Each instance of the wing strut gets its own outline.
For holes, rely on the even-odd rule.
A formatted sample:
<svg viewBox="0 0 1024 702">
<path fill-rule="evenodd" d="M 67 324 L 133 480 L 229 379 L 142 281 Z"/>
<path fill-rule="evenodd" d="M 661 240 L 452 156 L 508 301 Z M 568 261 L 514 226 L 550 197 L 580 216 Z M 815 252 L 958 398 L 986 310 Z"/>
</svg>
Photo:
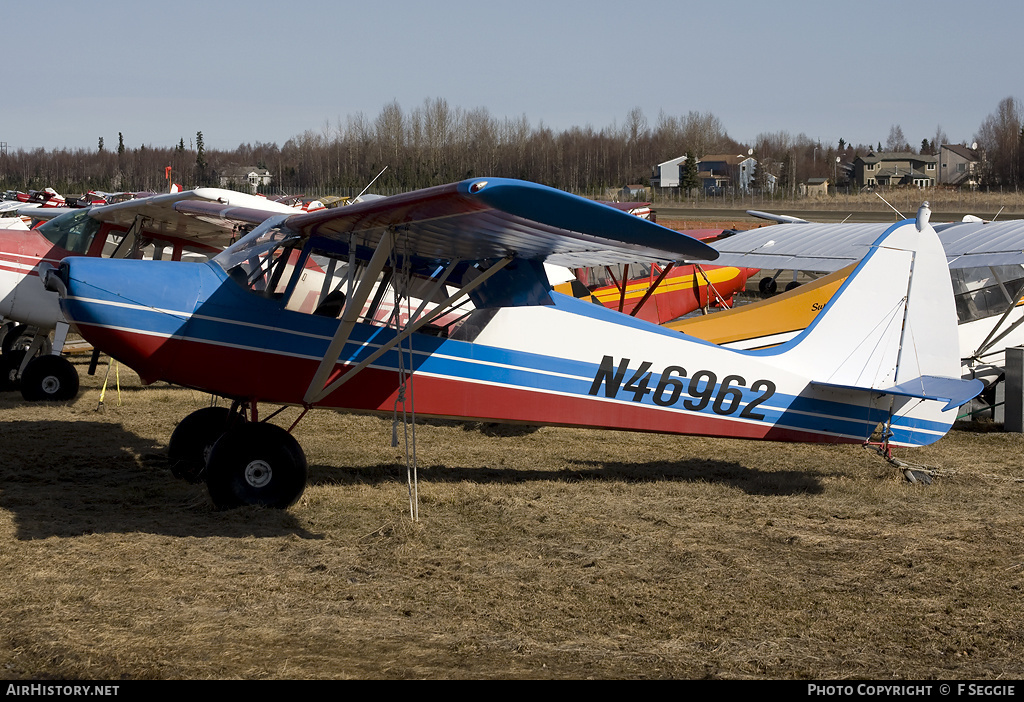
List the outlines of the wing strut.
<svg viewBox="0 0 1024 702">
<path fill-rule="evenodd" d="M 382 236 L 373 254 L 355 291 L 347 303 L 339 326 L 302 400 L 308 404 L 323 398 L 322 392 L 318 394 L 314 389 L 323 388 L 355 325 L 357 318 L 372 290 L 373 286 L 388 260 L 394 245 L 395 233 L 390 227 Z"/>
<path fill-rule="evenodd" d="M 353 367 L 340 378 L 325 386 L 332 370 L 339 360 L 341 351 L 348 339 L 355 320 L 346 327 L 345 321 L 348 314 L 348 306 L 342 318 L 342 322 L 304 396 L 304 403 L 311 404 L 321 401 L 381 356 L 395 347 L 422 327 L 447 312 L 454 303 L 501 270 L 513 260 L 513 256 L 509 255 L 499 260 L 480 275 L 447 298 L 429 313 L 417 319 L 407 326 L 392 339 Z M 379 244 L 366 272 L 371 273 L 378 253 L 383 249 Z M 376 274 L 366 276 L 360 284 L 360 289 L 368 279 L 372 283 L 376 278 Z M 355 300 L 354 310 L 361 310 L 365 297 L 360 300 Z M 452 262 L 446 270 L 444 276 L 448 276 L 458 262 Z M 393 235 L 387 235 L 387 249 L 393 245 Z"/>
<path fill-rule="evenodd" d="M 672 261 L 664 268 L 656 280 L 648 288 L 641 300 L 635 305 L 634 309 L 630 312 L 630 316 L 637 316 L 644 305 L 660 285 L 669 272 L 674 268 L 676 262 Z"/>
</svg>

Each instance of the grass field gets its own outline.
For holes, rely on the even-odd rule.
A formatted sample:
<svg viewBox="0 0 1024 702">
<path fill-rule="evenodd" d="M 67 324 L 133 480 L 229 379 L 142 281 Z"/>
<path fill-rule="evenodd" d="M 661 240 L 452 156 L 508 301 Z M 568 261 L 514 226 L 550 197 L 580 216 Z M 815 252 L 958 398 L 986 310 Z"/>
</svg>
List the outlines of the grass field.
<svg viewBox="0 0 1024 702">
<path fill-rule="evenodd" d="M 0 468 L 0 678 L 94 679 L 549 678 L 1019 679 L 1024 676 L 1023 603 L 1022 435 L 959 429 L 931 447 L 897 452 L 901 459 L 927 466 L 937 477 L 931 486 L 910 483 L 872 451 L 856 446 L 802 446 L 554 428 L 523 432 L 476 425 L 429 423 L 416 427 L 419 521 L 411 520 L 405 450 L 391 445 L 391 419 L 312 412 L 295 431 L 309 458 L 311 483 L 298 504 L 286 512 L 252 508 L 215 512 L 202 487 L 175 480 L 168 470 L 164 449 L 175 422 L 210 399 L 185 389 L 140 386 L 134 374 L 122 368 L 120 400 L 111 386 L 99 409 L 100 376 L 83 376 L 83 393 L 68 405 L 26 405 L 17 394 L 0 394 L 0 432 L 6 452 Z M 295 416 L 291 409 L 275 420 L 287 426 Z"/>
</svg>

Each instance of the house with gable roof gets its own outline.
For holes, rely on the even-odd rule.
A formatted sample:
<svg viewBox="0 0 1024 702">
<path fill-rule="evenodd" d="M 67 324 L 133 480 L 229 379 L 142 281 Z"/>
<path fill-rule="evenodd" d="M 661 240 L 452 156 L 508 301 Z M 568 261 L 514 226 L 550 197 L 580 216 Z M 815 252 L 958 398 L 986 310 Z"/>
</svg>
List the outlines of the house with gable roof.
<svg viewBox="0 0 1024 702">
<path fill-rule="evenodd" d="M 974 188 L 979 187 L 983 161 L 983 156 L 980 150 L 960 144 L 943 144 L 940 149 L 939 158 L 939 183 L 959 187 L 969 187 Z"/>
<path fill-rule="evenodd" d="M 240 189 L 255 195 L 259 187 L 271 184 L 272 176 L 269 170 L 255 166 L 233 166 L 224 170 L 220 175 L 220 187 Z"/>
<path fill-rule="evenodd" d="M 933 155 L 917 154 L 909 152 L 877 152 L 872 151 L 865 156 L 858 156 L 854 161 L 854 173 L 857 184 L 861 187 L 888 186 L 915 186 L 920 188 L 931 187 L 937 185 L 937 157 Z"/>
<path fill-rule="evenodd" d="M 751 179 L 754 174 L 757 160 L 748 155 L 711 154 L 701 158 L 698 163 L 698 176 L 702 181 L 705 191 L 712 192 L 723 192 L 731 188 L 744 192 L 748 191 L 751 186 Z"/>
</svg>

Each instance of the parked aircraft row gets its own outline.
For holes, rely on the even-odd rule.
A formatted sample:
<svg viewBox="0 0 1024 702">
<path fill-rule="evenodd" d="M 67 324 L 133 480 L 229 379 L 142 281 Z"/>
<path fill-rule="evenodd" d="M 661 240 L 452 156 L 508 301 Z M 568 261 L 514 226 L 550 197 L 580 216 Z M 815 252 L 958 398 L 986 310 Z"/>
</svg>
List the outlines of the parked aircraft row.
<svg viewBox="0 0 1024 702">
<path fill-rule="evenodd" d="M 0 315 L 5 321 L 0 368 L 0 388 L 19 387 L 26 399 L 71 399 L 78 391 L 78 377 L 74 366 L 60 355 L 70 327 L 59 309 L 57 295 L 44 289 L 39 274 L 40 266 L 55 266 L 66 256 L 95 256 L 189 260 L 206 259 L 216 254 L 240 235 L 231 222 L 202 220 L 177 214 L 172 205 L 179 200 L 206 200 L 258 208 L 265 215 L 302 212 L 301 208 L 284 205 L 262 198 L 222 189 L 204 188 L 182 192 L 178 190 L 167 194 L 112 197 L 108 193 L 90 204 L 75 208 L 19 209 L 19 213 L 44 221 L 35 228 L 0 228 Z M 106 199 L 117 200 L 106 205 Z"/>
</svg>

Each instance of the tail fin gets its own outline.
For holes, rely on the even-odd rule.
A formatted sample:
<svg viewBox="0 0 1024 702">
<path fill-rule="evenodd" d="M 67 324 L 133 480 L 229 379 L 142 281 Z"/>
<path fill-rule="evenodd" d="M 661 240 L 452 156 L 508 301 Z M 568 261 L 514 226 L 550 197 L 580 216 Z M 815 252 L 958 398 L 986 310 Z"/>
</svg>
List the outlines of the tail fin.
<svg viewBox="0 0 1024 702">
<path fill-rule="evenodd" d="M 779 361 L 796 369 L 810 370 L 817 387 L 891 397 L 891 412 L 908 412 L 908 397 L 916 415 L 924 404 L 930 408 L 926 413 L 931 421 L 974 397 L 984 386 L 979 382 L 961 380 L 957 320 L 945 251 L 929 221 L 930 212 L 926 202 L 918 211 L 917 219 L 896 223 L 874 242 L 863 260 L 814 321 L 799 337 L 771 351 L 782 353 Z M 938 420 L 951 426 L 955 412 Z M 916 440 L 909 443 L 930 443 Z"/>
</svg>

